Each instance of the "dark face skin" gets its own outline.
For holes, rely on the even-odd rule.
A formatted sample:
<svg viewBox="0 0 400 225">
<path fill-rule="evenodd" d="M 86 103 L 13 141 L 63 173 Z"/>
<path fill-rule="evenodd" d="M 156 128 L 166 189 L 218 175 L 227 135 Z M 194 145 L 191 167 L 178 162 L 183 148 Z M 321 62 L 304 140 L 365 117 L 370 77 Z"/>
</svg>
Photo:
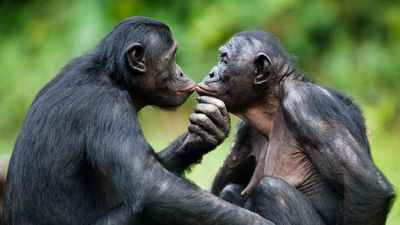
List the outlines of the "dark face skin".
<svg viewBox="0 0 400 225">
<path fill-rule="evenodd" d="M 127 59 L 130 66 L 135 71 L 139 72 L 138 85 L 140 88 L 140 93 L 136 93 L 132 97 L 136 107 L 140 109 L 144 106 L 149 105 L 154 105 L 165 108 L 173 108 L 183 104 L 195 89 L 195 82 L 186 76 L 180 67 L 176 62 L 176 54 L 178 47 L 178 43 L 174 40 L 172 45 L 168 46 L 166 41 L 155 34 L 150 36 L 154 46 L 164 46 L 160 49 L 166 49 L 162 52 L 157 48 L 144 48 L 141 44 L 137 43 L 131 45 L 127 52 Z"/>
<path fill-rule="evenodd" d="M 229 111 L 234 113 L 242 108 L 249 107 L 256 103 L 264 90 L 260 85 L 268 80 L 268 75 L 262 73 L 264 69 L 264 64 L 269 63 L 269 57 L 262 53 L 261 48 L 262 44 L 259 40 L 246 38 L 241 36 L 235 36 L 231 39 L 219 49 L 219 59 L 218 64 L 214 67 L 209 75 L 205 77 L 202 83 L 198 86 L 197 91 L 200 95 L 207 95 L 219 98 L 225 103 L 228 110 Z"/>
</svg>

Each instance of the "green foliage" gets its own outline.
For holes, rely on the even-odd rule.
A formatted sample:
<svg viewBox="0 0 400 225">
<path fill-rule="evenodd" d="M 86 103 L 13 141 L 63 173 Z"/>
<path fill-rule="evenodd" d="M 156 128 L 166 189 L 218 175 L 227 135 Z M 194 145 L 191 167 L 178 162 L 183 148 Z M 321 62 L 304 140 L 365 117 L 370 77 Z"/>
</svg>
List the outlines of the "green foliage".
<svg viewBox="0 0 400 225">
<path fill-rule="evenodd" d="M 324 85 L 332 87 L 344 92 L 353 97 L 361 106 L 365 114 L 374 158 L 378 165 L 396 186 L 400 188 L 400 177 L 397 172 L 400 155 L 397 147 L 400 131 L 400 91 L 399 87 L 400 55 L 400 1 L 350 0 L 346 1 L 312 0 L 306 2 L 297 0 L 254 0 L 250 1 L 230 0 L 209 1 L 163 0 L 108 0 L 66 1 L 23 0 L 15 1 L 7 0 L 0 2 L 0 153 L 10 153 L 25 114 L 36 93 L 72 58 L 90 51 L 113 26 L 121 20 L 132 15 L 143 15 L 157 18 L 168 24 L 181 47 L 178 52 L 178 61 L 186 73 L 197 81 L 201 80 L 208 72 L 217 59 L 217 48 L 233 34 L 241 30 L 260 29 L 268 31 L 276 35 L 297 60 L 300 67 L 311 78 Z M 164 112 L 150 107 L 141 112 L 142 125 L 149 142 L 159 150 L 185 130 L 188 124 L 187 119 L 194 106 L 194 96 L 178 112 Z M 205 157 L 203 164 L 195 167 L 188 177 L 203 188 L 208 187 L 230 144 L 228 139 L 222 146 Z M 400 219 L 400 205 L 396 203 L 387 224 L 396 224 Z"/>
</svg>

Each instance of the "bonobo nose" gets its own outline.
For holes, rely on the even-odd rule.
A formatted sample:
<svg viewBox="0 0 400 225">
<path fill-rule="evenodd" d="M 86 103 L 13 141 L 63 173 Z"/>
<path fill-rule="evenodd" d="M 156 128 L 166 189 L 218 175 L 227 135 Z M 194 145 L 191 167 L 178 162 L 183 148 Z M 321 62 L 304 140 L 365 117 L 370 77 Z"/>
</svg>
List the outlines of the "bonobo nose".
<svg viewBox="0 0 400 225">
<path fill-rule="evenodd" d="M 176 65 L 176 74 L 178 74 L 178 76 L 182 77 L 186 76 L 183 71 L 181 67 L 177 64 Z"/>
<path fill-rule="evenodd" d="M 210 72 L 203 80 L 203 84 L 204 82 L 205 84 L 214 82 L 218 81 L 218 67 L 215 66 Z"/>
<path fill-rule="evenodd" d="M 211 78 L 215 77 L 214 76 L 214 73 L 215 72 L 211 71 L 208 76 Z"/>
</svg>

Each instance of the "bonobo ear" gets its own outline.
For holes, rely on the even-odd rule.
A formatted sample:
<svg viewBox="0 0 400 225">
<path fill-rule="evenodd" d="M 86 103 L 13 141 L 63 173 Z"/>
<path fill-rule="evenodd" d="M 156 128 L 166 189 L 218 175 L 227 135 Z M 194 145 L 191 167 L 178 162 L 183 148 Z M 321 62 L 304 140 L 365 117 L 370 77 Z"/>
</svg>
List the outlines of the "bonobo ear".
<svg viewBox="0 0 400 225">
<path fill-rule="evenodd" d="M 144 47 L 139 43 L 134 43 L 128 47 L 125 54 L 126 54 L 126 56 L 129 66 L 133 69 L 143 73 L 146 72 L 146 67 L 144 57 Z"/>
<path fill-rule="evenodd" d="M 262 84 L 266 82 L 270 79 L 270 74 L 268 68 L 271 63 L 271 61 L 269 57 L 264 53 L 258 53 L 255 59 L 255 68 L 256 66 L 255 73 L 254 84 L 259 85 L 257 84 Z"/>
</svg>

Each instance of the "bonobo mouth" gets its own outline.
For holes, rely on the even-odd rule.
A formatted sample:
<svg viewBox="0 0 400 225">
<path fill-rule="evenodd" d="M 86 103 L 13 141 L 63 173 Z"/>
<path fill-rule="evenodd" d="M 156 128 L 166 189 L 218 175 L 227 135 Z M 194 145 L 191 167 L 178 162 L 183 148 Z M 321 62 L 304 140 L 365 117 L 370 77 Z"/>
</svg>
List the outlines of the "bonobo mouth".
<svg viewBox="0 0 400 225">
<path fill-rule="evenodd" d="M 200 95 L 216 96 L 216 94 L 217 90 L 212 89 L 211 87 L 204 83 L 200 83 L 196 88 L 196 92 Z"/>
<path fill-rule="evenodd" d="M 193 93 L 196 89 L 196 85 L 193 81 L 193 84 L 190 85 L 186 88 L 179 90 L 178 89 L 178 94 L 189 94 Z"/>
</svg>

